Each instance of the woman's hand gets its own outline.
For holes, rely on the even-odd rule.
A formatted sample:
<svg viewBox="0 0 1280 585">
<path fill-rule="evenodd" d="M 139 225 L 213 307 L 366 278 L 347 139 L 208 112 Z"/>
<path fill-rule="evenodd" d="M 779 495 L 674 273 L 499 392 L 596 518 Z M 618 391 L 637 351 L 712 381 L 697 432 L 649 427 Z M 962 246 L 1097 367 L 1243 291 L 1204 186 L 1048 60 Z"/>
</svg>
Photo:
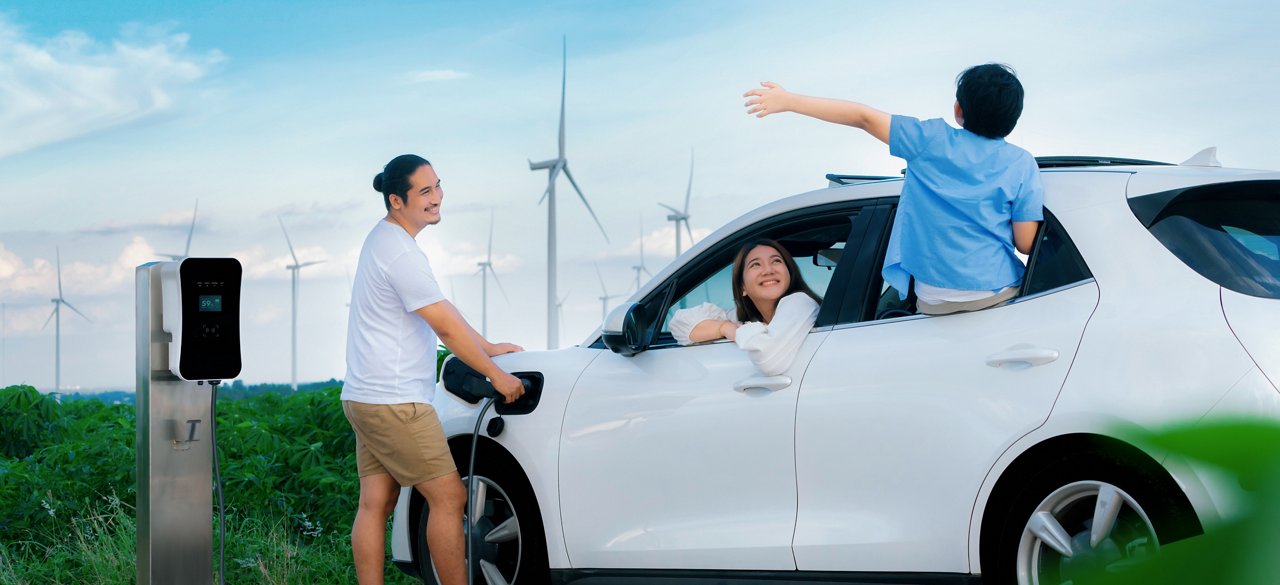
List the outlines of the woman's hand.
<svg viewBox="0 0 1280 585">
<path fill-rule="evenodd" d="M 723 338 L 732 341 L 734 341 L 739 324 L 729 321 L 722 321 L 719 327 L 719 332 Z"/>
</svg>

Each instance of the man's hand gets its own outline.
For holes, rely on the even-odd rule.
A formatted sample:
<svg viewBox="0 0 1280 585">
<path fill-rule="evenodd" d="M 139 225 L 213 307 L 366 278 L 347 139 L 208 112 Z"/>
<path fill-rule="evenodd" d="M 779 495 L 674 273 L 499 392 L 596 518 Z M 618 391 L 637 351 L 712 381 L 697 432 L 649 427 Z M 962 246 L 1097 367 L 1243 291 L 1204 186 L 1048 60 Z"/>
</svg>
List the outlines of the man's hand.
<svg viewBox="0 0 1280 585">
<path fill-rule="evenodd" d="M 791 99 L 793 95 L 777 84 L 769 81 L 765 81 L 760 83 L 763 89 L 749 90 L 742 97 L 753 97 L 744 104 L 748 108 L 747 113 L 756 115 L 759 119 L 771 114 L 792 111 Z"/>
<path fill-rule="evenodd" d="M 720 334 L 726 339 L 730 341 L 735 341 L 736 332 L 740 325 L 731 321 L 726 320 L 721 323 L 719 330 Z"/>
<path fill-rule="evenodd" d="M 490 356 L 494 356 L 525 351 L 523 347 L 515 344 L 503 342 L 503 343 L 490 344 L 487 348 L 487 352 Z"/>
<path fill-rule="evenodd" d="M 504 373 L 496 378 L 491 378 L 490 380 L 495 389 L 505 398 L 504 402 L 509 404 L 521 397 L 524 393 L 524 387 L 521 381 L 517 377 Z"/>
</svg>

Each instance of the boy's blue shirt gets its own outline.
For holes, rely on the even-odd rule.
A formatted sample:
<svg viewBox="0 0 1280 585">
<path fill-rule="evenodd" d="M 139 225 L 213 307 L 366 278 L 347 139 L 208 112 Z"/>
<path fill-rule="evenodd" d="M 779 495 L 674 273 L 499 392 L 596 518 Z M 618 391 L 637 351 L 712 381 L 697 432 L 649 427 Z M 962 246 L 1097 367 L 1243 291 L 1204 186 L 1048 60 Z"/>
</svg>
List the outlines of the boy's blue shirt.
<svg viewBox="0 0 1280 585">
<path fill-rule="evenodd" d="M 888 246 L 882 277 L 905 297 L 911 277 L 932 286 L 962 290 L 998 290 L 1021 283 L 1025 269 L 1014 249 L 1011 221 L 1039 221 L 1043 219 L 1043 189 L 1037 164 L 1030 153 L 1001 139 L 989 139 L 962 129 L 955 129 L 939 118 L 921 121 L 912 117 L 893 115 L 889 135 L 890 154 L 907 160 L 905 179 Z"/>
</svg>

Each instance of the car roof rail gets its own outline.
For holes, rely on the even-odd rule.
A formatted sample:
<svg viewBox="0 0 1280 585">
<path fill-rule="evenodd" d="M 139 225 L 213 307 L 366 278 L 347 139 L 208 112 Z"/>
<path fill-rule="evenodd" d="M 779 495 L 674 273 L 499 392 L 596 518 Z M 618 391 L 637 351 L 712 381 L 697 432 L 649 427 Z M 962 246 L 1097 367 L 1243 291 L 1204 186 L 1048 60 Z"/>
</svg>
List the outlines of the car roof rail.
<svg viewBox="0 0 1280 585">
<path fill-rule="evenodd" d="M 1118 157 L 1092 156 L 1045 156 L 1041 157 L 1034 157 L 1040 169 L 1103 166 L 1174 166 L 1173 163 Z"/>
<path fill-rule="evenodd" d="M 824 176 L 829 182 L 829 187 L 851 185 L 861 183 L 900 178 L 900 176 L 862 175 L 857 175 L 829 173 Z"/>
</svg>

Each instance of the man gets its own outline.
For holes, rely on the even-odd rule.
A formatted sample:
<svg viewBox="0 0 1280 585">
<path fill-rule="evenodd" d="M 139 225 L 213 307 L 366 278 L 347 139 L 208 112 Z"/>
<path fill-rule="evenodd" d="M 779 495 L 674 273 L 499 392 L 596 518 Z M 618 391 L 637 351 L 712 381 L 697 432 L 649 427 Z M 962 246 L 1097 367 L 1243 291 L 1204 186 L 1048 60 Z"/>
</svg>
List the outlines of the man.
<svg viewBox="0 0 1280 585">
<path fill-rule="evenodd" d="M 436 414 L 430 404 L 436 382 L 436 337 L 459 358 L 489 378 L 508 403 L 523 394 L 521 381 L 500 369 L 489 357 L 523 349 L 510 343 L 491 344 L 472 329 L 440 291 L 427 258 L 414 239 L 421 230 L 440 221 L 443 193 L 439 178 L 428 161 L 416 155 L 402 155 L 391 160 L 375 178 L 372 186 L 383 195 L 387 215 L 371 230 L 362 247 L 354 281 L 348 323 L 347 372 L 341 397 L 344 411 L 356 435 L 357 464 L 360 478 L 359 508 L 352 529 L 352 546 L 358 581 L 363 585 L 383 584 L 386 521 L 394 507 L 401 486 L 414 486 L 425 498 L 430 511 L 427 529 L 428 546 L 442 585 L 465 584 L 463 521 L 466 494 Z"/>
</svg>

